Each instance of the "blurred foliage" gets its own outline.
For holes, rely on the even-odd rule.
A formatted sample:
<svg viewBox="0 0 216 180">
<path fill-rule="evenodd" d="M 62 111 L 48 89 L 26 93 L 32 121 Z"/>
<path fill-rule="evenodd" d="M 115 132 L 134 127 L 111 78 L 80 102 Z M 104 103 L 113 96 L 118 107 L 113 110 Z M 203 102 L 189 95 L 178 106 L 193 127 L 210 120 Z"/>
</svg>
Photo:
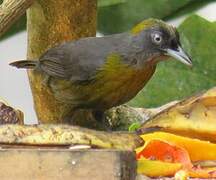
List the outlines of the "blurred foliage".
<svg viewBox="0 0 216 180">
<path fill-rule="evenodd" d="M 173 100 L 180 99 L 184 97 L 211 87 L 215 86 L 216 82 L 216 45 L 216 23 L 212 23 L 196 15 L 193 15 L 188 18 L 180 25 L 179 30 L 182 44 L 184 49 L 188 51 L 192 58 L 193 62 L 193 68 L 191 69 L 186 66 L 175 60 L 163 62 L 158 65 L 156 72 L 153 77 L 144 89 L 138 94 L 136 98 L 132 100 L 129 104 L 135 106 L 143 106 L 147 107 L 152 106 L 158 106 Z"/>
<path fill-rule="evenodd" d="M 117 4 L 126 2 L 126 0 L 98 0 L 98 7 L 103 7 Z"/>
<path fill-rule="evenodd" d="M 1 37 L 0 36 L 0 40 L 2 40 L 17 33 L 26 29 L 26 15 L 25 15 L 21 17 L 16 23 L 12 25 L 10 29 Z M 98 0 L 98 7 L 104 7 L 126 2 L 126 0 Z M 0 0 L 0 5 L 3 1 L 4 0 Z"/>
<path fill-rule="evenodd" d="M 170 15 L 189 3 L 193 1 L 194 0 L 156 0 L 152 1 L 148 0 L 127 0 L 127 2 L 113 6 L 103 7 L 99 8 L 98 15 L 98 30 L 104 34 L 108 34 L 117 33 L 125 31 L 129 29 L 136 24 L 144 19 L 151 17 L 158 18 L 162 19 Z"/>
<path fill-rule="evenodd" d="M 211 3 L 211 2 L 215 2 L 215 0 L 196 0 L 194 1 L 193 1 L 182 8 L 181 8 L 175 12 L 168 16 L 163 19 L 165 20 L 174 19 L 184 15 L 188 15 L 192 14 L 196 11 L 200 9 L 202 7 Z"/>
<path fill-rule="evenodd" d="M 153 17 L 162 19 L 166 19 L 171 17 L 175 17 L 184 14 L 188 13 L 197 9 L 213 0 L 156 0 L 152 1 L 148 0 L 98 0 L 98 30 L 104 34 L 108 34 L 126 31 L 139 22 L 146 18 Z M 0 37 L 0 40 L 13 35 L 18 32 L 24 30 L 26 25 L 26 19 L 24 15 L 18 22 L 14 24 L 6 34 L 2 37 Z M 2 0 L 0 0 L 1 4 Z"/>
</svg>

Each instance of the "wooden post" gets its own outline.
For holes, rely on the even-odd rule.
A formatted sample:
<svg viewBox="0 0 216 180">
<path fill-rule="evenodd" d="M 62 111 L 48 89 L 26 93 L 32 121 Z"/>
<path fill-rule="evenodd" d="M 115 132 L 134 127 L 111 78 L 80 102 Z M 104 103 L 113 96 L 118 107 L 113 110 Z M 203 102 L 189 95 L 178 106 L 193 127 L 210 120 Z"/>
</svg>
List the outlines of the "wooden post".
<svg viewBox="0 0 216 180">
<path fill-rule="evenodd" d="M 96 0 L 38 0 L 27 10 L 27 19 L 28 41 L 28 51 L 27 58 L 37 60 L 40 55 L 53 46 L 62 42 L 89 36 L 95 36 L 96 30 L 96 24 L 97 2 Z M 50 90 L 42 85 L 42 79 L 41 75 L 29 71 L 28 73 L 31 87 L 33 95 L 35 108 L 39 121 L 43 123 L 61 123 L 61 117 L 67 109 L 66 105 L 56 101 L 53 95 Z"/>
<path fill-rule="evenodd" d="M 0 163 L 1 169 L 0 174 L 1 180 L 17 179 L 18 180 L 73 180 L 135 180 L 136 174 L 136 162 L 134 153 L 130 151 L 106 150 L 75 150 L 53 149 L 2 149 L 0 152 Z"/>
</svg>

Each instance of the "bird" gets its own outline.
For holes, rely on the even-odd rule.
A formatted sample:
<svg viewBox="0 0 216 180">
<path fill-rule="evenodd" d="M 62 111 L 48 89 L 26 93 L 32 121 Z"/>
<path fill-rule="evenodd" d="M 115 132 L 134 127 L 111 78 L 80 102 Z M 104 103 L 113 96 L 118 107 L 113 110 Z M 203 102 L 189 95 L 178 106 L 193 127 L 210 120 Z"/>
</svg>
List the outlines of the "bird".
<svg viewBox="0 0 216 180">
<path fill-rule="evenodd" d="M 91 111 L 95 114 L 102 114 L 107 110 L 113 107 L 118 106 L 127 102 L 136 96 L 139 91 L 142 90 L 154 73 L 158 63 L 172 57 L 188 66 L 192 66 L 192 61 L 188 54 L 183 49 L 180 42 L 179 34 L 176 28 L 161 20 L 150 18 L 141 22 L 128 31 L 123 33 L 108 35 L 101 37 L 88 37 L 77 40 L 64 42 L 49 49 L 38 59 L 16 61 L 9 64 L 18 68 L 31 69 L 36 72 L 42 74 L 44 78 L 43 85 L 49 87 L 54 95 L 55 99 L 70 106 L 71 112 L 81 109 L 86 109 Z"/>
</svg>

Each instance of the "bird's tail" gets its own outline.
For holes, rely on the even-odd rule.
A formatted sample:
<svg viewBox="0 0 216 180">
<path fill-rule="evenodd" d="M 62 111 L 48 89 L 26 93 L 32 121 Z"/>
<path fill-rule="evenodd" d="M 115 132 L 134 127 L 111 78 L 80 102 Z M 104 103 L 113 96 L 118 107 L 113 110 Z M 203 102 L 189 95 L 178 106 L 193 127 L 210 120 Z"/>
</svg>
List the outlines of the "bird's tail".
<svg viewBox="0 0 216 180">
<path fill-rule="evenodd" d="M 16 61 L 9 64 L 9 65 L 13 66 L 17 68 L 32 69 L 34 69 L 36 66 L 38 62 L 34 60 L 19 60 L 21 61 Z"/>
</svg>

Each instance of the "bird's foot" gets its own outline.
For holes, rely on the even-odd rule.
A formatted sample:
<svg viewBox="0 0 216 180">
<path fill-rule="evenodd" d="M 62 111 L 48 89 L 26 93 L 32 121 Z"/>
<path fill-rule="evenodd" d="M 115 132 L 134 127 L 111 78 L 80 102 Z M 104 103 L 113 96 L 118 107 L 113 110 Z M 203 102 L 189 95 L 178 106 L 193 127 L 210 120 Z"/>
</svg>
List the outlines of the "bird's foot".
<svg viewBox="0 0 216 180">
<path fill-rule="evenodd" d="M 106 131 L 112 131 L 112 129 L 111 124 L 110 124 L 108 119 L 106 117 L 104 113 L 105 112 L 99 111 L 94 111 L 93 114 L 96 121 L 100 124 L 101 128 L 102 129 Z"/>
</svg>

